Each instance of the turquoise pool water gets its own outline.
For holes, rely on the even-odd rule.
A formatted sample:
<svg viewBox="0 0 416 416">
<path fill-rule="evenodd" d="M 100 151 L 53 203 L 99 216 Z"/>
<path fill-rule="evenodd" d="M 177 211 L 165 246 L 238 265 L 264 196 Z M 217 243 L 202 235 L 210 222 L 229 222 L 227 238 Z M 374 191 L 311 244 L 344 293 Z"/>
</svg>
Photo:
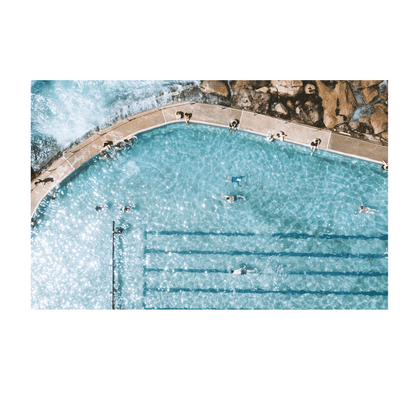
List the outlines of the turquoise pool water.
<svg viewBox="0 0 416 416">
<path fill-rule="evenodd" d="M 32 307 L 36 309 L 110 309 L 112 277 L 112 223 L 126 231 L 115 239 L 115 300 L 117 309 L 386 309 L 388 305 L 387 214 L 387 175 L 375 164 L 317 150 L 311 158 L 309 148 L 282 142 L 267 143 L 264 137 L 238 131 L 233 135 L 223 128 L 192 124 L 190 129 L 183 123 L 170 125 L 139 134 L 131 148 L 118 153 L 110 162 L 96 158 L 58 186 L 56 199 L 45 198 L 33 218 L 32 233 Z M 234 195 L 239 193 L 246 199 L 229 205 L 221 195 Z M 244 265 L 256 272 L 244 275 L 234 275 L 229 272 Z M 375 214 L 358 214 L 361 197 L 365 206 L 377 209 Z M 245 176 L 242 186 L 224 180 L 227 176 Z M 131 213 L 121 213 L 116 205 L 135 204 Z M 94 207 L 106 204 L 108 209 L 98 213 Z"/>
</svg>

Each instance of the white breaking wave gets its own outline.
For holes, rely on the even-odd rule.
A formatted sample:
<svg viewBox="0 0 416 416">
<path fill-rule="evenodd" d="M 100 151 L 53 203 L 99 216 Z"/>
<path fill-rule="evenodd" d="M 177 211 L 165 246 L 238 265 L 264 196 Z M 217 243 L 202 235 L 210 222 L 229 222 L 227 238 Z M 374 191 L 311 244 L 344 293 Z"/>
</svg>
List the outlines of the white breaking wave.
<svg viewBox="0 0 416 416">
<path fill-rule="evenodd" d="M 31 90 L 32 167 L 36 170 L 41 162 L 57 149 L 64 148 L 98 126 L 103 127 L 110 122 L 118 115 L 129 115 L 168 103 L 172 98 L 172 92 L 175 96 L 183 89 L 199 85 L 200 81 L 146 81 L 32 81 Z"/>
</svg>

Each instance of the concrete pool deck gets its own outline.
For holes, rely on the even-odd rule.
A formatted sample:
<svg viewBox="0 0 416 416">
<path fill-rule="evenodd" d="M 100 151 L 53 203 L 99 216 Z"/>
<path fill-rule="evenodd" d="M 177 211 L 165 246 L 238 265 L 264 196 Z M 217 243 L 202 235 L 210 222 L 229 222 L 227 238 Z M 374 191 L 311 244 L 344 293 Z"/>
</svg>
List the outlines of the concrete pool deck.
<svg viewBox="0 0 416 416">
<path fill-rule="evenodd" d="M 321 142 L 317 151 L 326 151 L 381 164 L 383 160 L 388 161 L 388 147 L 370 143 L 324 129 L 317 128 L 251 112 L 218 105 L 186 102 L 167 105 L 133 115 L 95 134 L 69 150 L 65 151 L 62 157 L 57 160 L 31 183 L 31 217 L 45 196 L 58 184 L 78 168 L 101 152 L 105 141 L 110 140 L 115 144 L 136 134 L 172 123 L 183 122 L 175 117 L 176 110 L 192 114 L 190 123 L 199 123 L 228 128 L 229 121 L 233 119 L 239 120 L 238 130 L 244 131 L 264 136 L 275 132 L 282 131 L 286 134 L 285 141 L 308 147 L 313 139 L 320 138 Z M 42 183 L 35 185 L 36 180 L 53 178 L 53 182 Z"/>
</svg>

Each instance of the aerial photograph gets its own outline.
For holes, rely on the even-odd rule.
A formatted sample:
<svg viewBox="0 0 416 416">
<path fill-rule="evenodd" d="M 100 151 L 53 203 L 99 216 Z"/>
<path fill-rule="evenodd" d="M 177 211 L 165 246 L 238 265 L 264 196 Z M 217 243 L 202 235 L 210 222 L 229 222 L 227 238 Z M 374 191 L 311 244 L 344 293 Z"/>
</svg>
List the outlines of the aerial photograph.
<svg viewBox="0 0 416 416">
<path fill-rule="evenodd" d="M 388 303 L 388 80 L 31 80 L 31 160 L 30 309 L 67 310 L 351 310 L 387 310 Z"/>
</svg>

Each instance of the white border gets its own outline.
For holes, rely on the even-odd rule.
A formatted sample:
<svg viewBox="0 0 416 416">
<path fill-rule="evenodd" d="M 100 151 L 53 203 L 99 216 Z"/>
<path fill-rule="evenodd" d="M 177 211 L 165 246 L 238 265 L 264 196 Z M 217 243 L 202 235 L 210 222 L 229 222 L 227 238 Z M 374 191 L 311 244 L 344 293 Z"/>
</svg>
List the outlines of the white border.
<svg viewBox="0 0 416 416">
<path fill-rule="evenodd" d="M 15 325 L 23 326 L 30 325 L 72 325 L 105 325 L 109 326 L 120 325 L 244 325 L 248 326 L 259 325 L 349 325 L 377 325 L 392 326 L 403 325 L 403 175 L 403 66 L 366 66 L 243 66 L 194 66 L 144 66 L 15 66 L 15 138 L 19 150 L 15 162 L 15 284 Z M 30 81 L 36 79 L 115 79 L 123 80 L 146 79 L 166 79 L 168 74 L 170 79 L 375 79 L 387 79 L 389 83 L 389 134 L 390 138 L 389 155 L 389 309 L 385 311 L 337 311 L 296 310 L 248 311 L 50 311 L 30 310 L 30 185 L 29 177 L 30 155 Z"/>
</svg>

